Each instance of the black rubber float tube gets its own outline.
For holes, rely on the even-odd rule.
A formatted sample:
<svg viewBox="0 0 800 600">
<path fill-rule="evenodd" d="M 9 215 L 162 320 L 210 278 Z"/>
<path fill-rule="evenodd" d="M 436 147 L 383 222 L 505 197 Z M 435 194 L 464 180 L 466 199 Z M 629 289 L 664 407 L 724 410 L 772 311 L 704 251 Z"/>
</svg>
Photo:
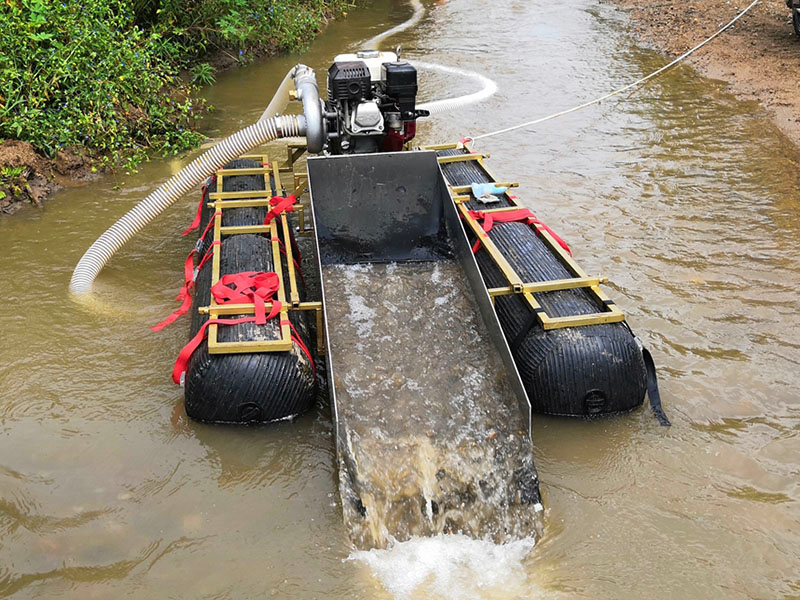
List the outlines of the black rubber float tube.
<svg viewBox="0 0 800 600">
<path fill-rule="evenodd" d="M 317 383 L 313 358 L 308 352 L 311 331 L 304 311 L 289 311 L 289 318 L 297 339 L 290 351 L 209 355 L 207 341 L 203 341 L 192 354 L 188 362 L 184 380 L 186 413 L 193 419 L 205 422 L 235 424 L 256 424 L 288 419 L 307 411 L 316 399 Z M 270 238 L 260 234 L 238 234 L 223 238 L 220 247 L 220 274 L 232 274 L 246 272 L 275 272 L 275 261 L 283 260 L 282 255 L 272 256 Z M 212 269 L 206 268 L 198 271 L 191 311 L 192 317 L 190 337 L 195 337 L 209 319 L 208 315 L 199 313 L 198 308 L 210 304 Z M 260 339 L 278 329 L 279 323 L 275 318 L 265 326 L 249 322 L 218 328 L 220 342 Z M 255 225 L 263 223 L 269 207 L 229 208 L 224 211 L 225 226 Z M 260 175 L 227 175 L 223 182 L 223 192 L 248 191 L 264 195 L 264 177 Z M 259 163 L 241 158 L 227 165 L 226 169 L 262 167 Z M 214 212 L 203 201 L 200 225 L 201 232 L 213 218 Z M 212 242 L 209 237 L 198 242 L 198 254 L 202 256 L 209 249 Z M 217 192 L 217 182 L 208 185 L 208 193 Z M 301 298 L 305 292 L 301 277 L 298 282 Z M 249 315 L 230 315 L 231 320 Z M 283 269 L 284 277 L 288 277 L 287 269 Z"/>
</svg>

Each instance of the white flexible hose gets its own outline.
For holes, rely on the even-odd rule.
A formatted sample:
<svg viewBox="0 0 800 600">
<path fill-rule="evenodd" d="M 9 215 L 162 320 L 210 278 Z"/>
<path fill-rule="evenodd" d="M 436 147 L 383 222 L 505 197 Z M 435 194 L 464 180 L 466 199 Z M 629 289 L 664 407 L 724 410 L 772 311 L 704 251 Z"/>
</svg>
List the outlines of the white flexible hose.
<svg viewBox="0 0 800 600">
<path fill-rule="evenodd" d="M 452 75 L 457 75 L 461 77 L 471 79 L 481 84 L 482 88 L 476 92 L 458 97 L 439 100 L 418 104 L 417 109 L 427 110 L 433 115 L 452 111 L 470 104 L 482 101 L 493 95 L 497 90 L 496 82 L 476 72 L 432 63 L 413 61 L 413 64 L 427 70 Z"/>
<path fill-rule="evenodd" d="M 484 100 L 494 94 L 497 90 L 497 85 L 491 79 L 472 71 L 431 63 L 412 61 L 415 66 L 428 70 L 450 75 L 455 75 L 474 80 L 481 84 L 482 88 L 477 92 L 459 97 L 439 100 L 420 104 L 417 108 L 427 110 L 433 115 L 452 111 L 461 107 Z M 420 22 L 425 13 L 425 9 L 420 0 L 409 0 L 414 10 L 412 16 L 404 22 L 366 41 L 361 47 L 368 48 L 376 48 L 384 39 L 411 28 Z"/>
<path fill-rule="evenodd" d="M 69 288 L 75 293 L 86 293 L 108 259 L 136 233 L 178 199 L 205 180 L 212 173 L 257 146 L 279 138 L 301 135 L 305 134 L 305 127 L 298 116 L 280 116 L 259 121 L 223 140 L 197 158 L 140 202 L 100 236 L 84 254 L 74 270 Z"/>
<path fill-rule="evenodd" d="M 362 44 L 362 48 L 371 49 L 377 49 L 379 44 L 385 39 L 403 31 L 417 24 L 423 17 L 425 13 L 425 9 L 419 0 L 409 0 L 414 9 L 413 15 L 406 21 L 392 28 L 373 37 Z"/>
</svg>

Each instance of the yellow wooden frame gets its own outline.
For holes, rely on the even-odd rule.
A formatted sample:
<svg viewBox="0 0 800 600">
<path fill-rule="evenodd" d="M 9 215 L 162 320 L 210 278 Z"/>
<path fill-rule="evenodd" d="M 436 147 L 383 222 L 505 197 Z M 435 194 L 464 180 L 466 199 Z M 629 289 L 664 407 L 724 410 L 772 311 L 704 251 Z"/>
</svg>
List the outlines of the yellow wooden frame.
<svg viewBox="0 0 800 600">
<path fill-rule="evenodd" d="M 598 286 L 607 282 L 606 278 L 588 276 L 583 270 L 544 227 L 535 224 L 531 225 L 550 250 L 574 277 L 567 279 L 538 282 L 524 282 L 478 221 L 471 216 L 466 204 L 470 199 L 471 186 L 451 186 L 448 181 L 448 192 L 463 220 L 483 246 L 508 283 L 505 287 L 491 288 L 487 291 L 494 302 L 495 297 L 516 294 L 521 294 L 545 330 L 625 321 L 625 315 Z M 538 293 L 579 288 L 585 288 L 604 310 L 596 313 L 559 317 L 550 317 L 532 294 Z M 440 165 L 469 160 L 474 160 L 485 173 L 490 182 L 497 182 L 497 179 L 484 163 L 485 155 L 473 153 L 469 145 L 449 144 L 425 147 L 431 150 L 445 150 L 463 147 L 468 153 L 437 158 Z M 506 212 L 524 208 L 517 200 L 506 192 L 505 197 L 512 206 L 479 211 L 485 214 Z M 496 187 L 518 188 L 518 182 L 506 183 L 493 183 Z"/>
<path fill-rule="evenodd" d="M 481 161 L 485 158 L 490 158 L 490 154 L 467 153 L 463 154 L 459 154 L 443 157 L 439 157 L 438 160 L 440 164 L 449 164 L 458 162 Z"/>
<path fill-rule="evenodd" d="M 218 190 L 223 190 L 224 177 L 236 175 L 264 175 L 264 190 L 236 192 L 217 192 L 209 194 L 209 207 L 214 209 L 212 257 L 212 286 L 220 280 L 220 252 L 222 236 L 259 233 L 269 234 L 271 246 L 273 267 L 279 281 L 277 300 L 281 305 L 279 326 L 280 336 L 275 340 L 224 342 L 218 340 L 218 324 L 210 324 L 208 332 L 208 348 L 210 354 L 221 354 L 284 351 L 292 350 L 291 328 L 288 323 L 288 314 L 290 310 L 316 311 L 318 336 L 317 345 L 321 352 L 324 348 L 324 338 L 322 322 L 323 314 L 321 302 L 300 302 L 291 238 L 290 222 L 285 212 L 267 225 L 222 226 L 222 214 L 225 209 L 269 206 L 272 195 L 271 174 L 276 190 L 285 191 L 279 174 L 287 169 L 271 161 L 267 155 L 250 155 L 241 157 L 260 161 L 263 166 L 259 168 L 221 169 L 216 172 Z M 254 304 L 220 305 L 212 297 L 208 306 L 197 308 L 201 314 L 207 314 L 210 319 L 216 319 L 223 315 L 254 314 Z M 283 266 L 281 256 L 281 244 L 285 250 L 289 288 L 289 300 L 284 289 Z M 289 169 L 305 148 L 296 145 L 288 151 Z M 268 309 L 272 309 L 272 303 L 268 303 Z"/>
</svg>

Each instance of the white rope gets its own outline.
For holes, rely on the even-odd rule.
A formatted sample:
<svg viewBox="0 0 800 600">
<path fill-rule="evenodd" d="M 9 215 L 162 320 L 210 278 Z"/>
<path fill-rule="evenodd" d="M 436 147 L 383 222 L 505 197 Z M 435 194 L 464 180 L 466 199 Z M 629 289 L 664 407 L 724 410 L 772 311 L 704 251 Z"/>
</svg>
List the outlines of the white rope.
<svg viewBox="0 0 800 600">
<path fill-rule="evenodd" d="M 472 137 L 471 140 L 478 140 L 524 128 L 566 115 L 599 103 L 610 98 L 642 85 L 683 61 L 698 50 L 709 43 L 732 26 L 760 2 L 760 0 L 754 0 L 751 4 L 726 25 L 704 41 L 694 47 L 665 66 L 637 81 L 603 96 L 569 109 L 530 121 L 510 127 Z"/>
</svg>

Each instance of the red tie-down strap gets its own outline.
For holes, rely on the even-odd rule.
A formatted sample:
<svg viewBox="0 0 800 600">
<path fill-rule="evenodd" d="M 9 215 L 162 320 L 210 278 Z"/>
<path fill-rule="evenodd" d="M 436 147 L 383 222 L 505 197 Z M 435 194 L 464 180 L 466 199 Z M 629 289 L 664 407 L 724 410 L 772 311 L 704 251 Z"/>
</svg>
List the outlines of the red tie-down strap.
<svg viewBox="0 0 800 600">
<path fill-rule="evenodd" d="M 273 301 L 273 296 L 280 286 L 280 281 L 276 273 L 254 272 L 243 272 L 224 276 L 211 288 L 211 293 L 218 304 L 222 305 L 229 304 L 254 304 L 255 324 L 264 325 L 268 319 L 274 318 L 280 310 L 281 306 L 280 302 Z M 266 302 L 272 302 L 272 309 L 267 316 L 265 306 Z"/>
<path fill-rule="evenodd" d="M 256 317 L 242 317 L 231 319 L 210 319 L 206 321 L 198 332 L 181 351 L 175 362 L 172 375 L 172 379 L 174 383 L 181 385 L 190 359 L 194 352 L 207 336 L 207 330 L 209 326 L 213 324 L 221 326 L 233 325 L 256 321 Z M 291 328 L 293 332 L 291 339 L 301 350 L 309 360 L 315 379 L 317 374 L 314 360 L 308 348 L 302 341 L 290 321 L 280 321 L 281 325 L 288 324 Z M 280 302 L 273 303 L 280 308 Z"/>
<path fill-rule="evenodd" d="M 222 211 L 217 209 L 211 216 L 206 226 L 201 234 L 198 239 L 196 244 L 196 248 L 200 248 L 204 243 L 206 237 L 208 233 L 214 224 L 216 216 L 222 216 Z"/>
<path fill-rule="evenodd" d="M 291 328 L 292 334 L 291 338 L 298 346 L 308 359 L 312 369 L 315 379 L 317 374 L 315 363 L 311 354 L 308 348 L 301 339 L 293 324 L 288 320 L 280 320 L 280 326 L 287 325 Z"/>
<path fill-rule="evenodd" d="M 279 279 L 276 273 L 252 272 L 243 272 L 237 274 L 227 275 L 211 288 L 211 292 L 218 304 L 254 304 L 255 316 L 230 319 L 208 319 L 198 332 L 181 351 L 174 366 L 172 377 L 175 384 L 180 384 L 191 356 L 207 335 L 207 327 L 212 324 L 225 326 L 251 322 L 263 326 L 267 321 L 276 317 L 280 312 L 282 304 L 272 297 L 278 289 Z M 312 355 L 289 320 L 280 320 L 280 326 L 287 325 L 292 329 L 291 339 L 307 357 L 316 378 L 316 368 Z M 264 302 L 272 302 L 272 308 L 267 315 Z"/>
<path fill-rule="evenodd" d="M 273 208 L 267 213 L 263 224 L 267 225 L 277 216 L 284 212 L 293 212 L 296 199 L 293 194 L 287 197 L 277 196 L 270 198 L 270 204 Z M 302 258 L 298 247 L 293 235 L 291 235 L 291 242 L 294 254 L 297 258 L 297 263 L 302 263 Z M 283 246 L 282 241 L 280 246 Z"/>
<path fill-rule="evenodd" d="M 272 207 L 265 217 L 264 225 L 268 225 L 274 218 L 285 212 L 293 212 L 296 199 L 293 194 L 287 197 L 277 196 L 270 198 L 270 204 Z M 293 236 L 290 236 L 290 240 L 293 250 L 293 261 L 296 269 L 305 285 L 301 267 L 302 259 L 299 248 Z M 286 249 L 281 239 L 277 238 L 270 238 L 271 241 L 277 241 L 281 249 L 282 254 L 287 255 Z"/>
<path fill-rule="evenodd" d="M 202 209 L 203 205 L 206 200 L 207 196 L 208 187 L 216 182 L 216 175 L 214 175 L 206 180 L 206 181 L 201 188 L 201 196 L 194 219 L 190 225 L 182 234 L 182 236 L 187 236 L 192 230 L 198 229 L 201 221 Z"/>
<path fill-rule="evenodd" d="M 517 210 L 498 212 L 468 211 L 468 215 L 477 221 L 482 221 L 482 229 L 488 234 L 493 227 L 494 223 L 523 222 L 529 225 L 533 225 L 539 231 L 544 230 L 548 232 L 563 249 L 571 255 L 571 251 L 566 242 L 549 227 L 543 223 L 527 208 L 522 208 Z M 473 246 L 473 253 L 477 252 L 481 244 L 479 238 Z"/>
<path fill-rule="evenodd" d="M 272 207 L 267 214 L 263 224 L 267 225 L 277 216 L 284 212 L 292 212 L 294 209 L 294 204 L 296 203 L 296 199 L 294 195 L 291 195 L 287 197 L 277 196 L 270 198 L 270 204 Z"/>
<path fill-rule="evenodd" d="M 280 283 L 276 273 L 254 272 L 243 272 L 224 276 L 210 290 L 216 302 L 221 305 L 228 304 L 254 304 L 254 317 L 245 317 L 234 319 L 208 319 L 198 332 L 182 350 L 177 358 L 173 371 L 173 381 L 178 384 L 192 354 L 205 338 L 207 334 L 207 327 L 211 324 L 230 325 L 248 322 L 253 322 L 258 325 L 262 325 L 279 314 L 282 305 L 279 301 L 273 300 L 273 295 L 279 288 Z M 265 304 L 268 300 L 273 304 L 270 313 L 266 315 Z"/>
<path fill-rule="evenodd" d="M 221 243 L 213 241 L 195 269 L 194 264 L 194 256 L 198 253 L 198 249 L 202 244 L 203 238 L 200 238 L 196 247 L 188 254 L 184 267 L 184 283 L 175 300 L 183 302 L 180 307 L 161 322 L 151 328 L 153 331 L 158 332 L 175 321 L 189 310 L 191 306 L 192 298 L 191 292 L 195 285 L 197 275 L 213 255 L 213 248 Z"/>
<path fill-rule="evenodd" d="M 174 365 L 172 376 L 173 382 L 179 385 L 183 383 L 182 379 L 187 368 L 191 356 L 207 335 L 207 327 L 213 324 L 220 325 L 232 325 L 255 321 L 255 317 L 242 317 L 233 319 L 208 319 L 202 326 L 198 332 L 184 347 L 179 354 Z"/>
</svg>

